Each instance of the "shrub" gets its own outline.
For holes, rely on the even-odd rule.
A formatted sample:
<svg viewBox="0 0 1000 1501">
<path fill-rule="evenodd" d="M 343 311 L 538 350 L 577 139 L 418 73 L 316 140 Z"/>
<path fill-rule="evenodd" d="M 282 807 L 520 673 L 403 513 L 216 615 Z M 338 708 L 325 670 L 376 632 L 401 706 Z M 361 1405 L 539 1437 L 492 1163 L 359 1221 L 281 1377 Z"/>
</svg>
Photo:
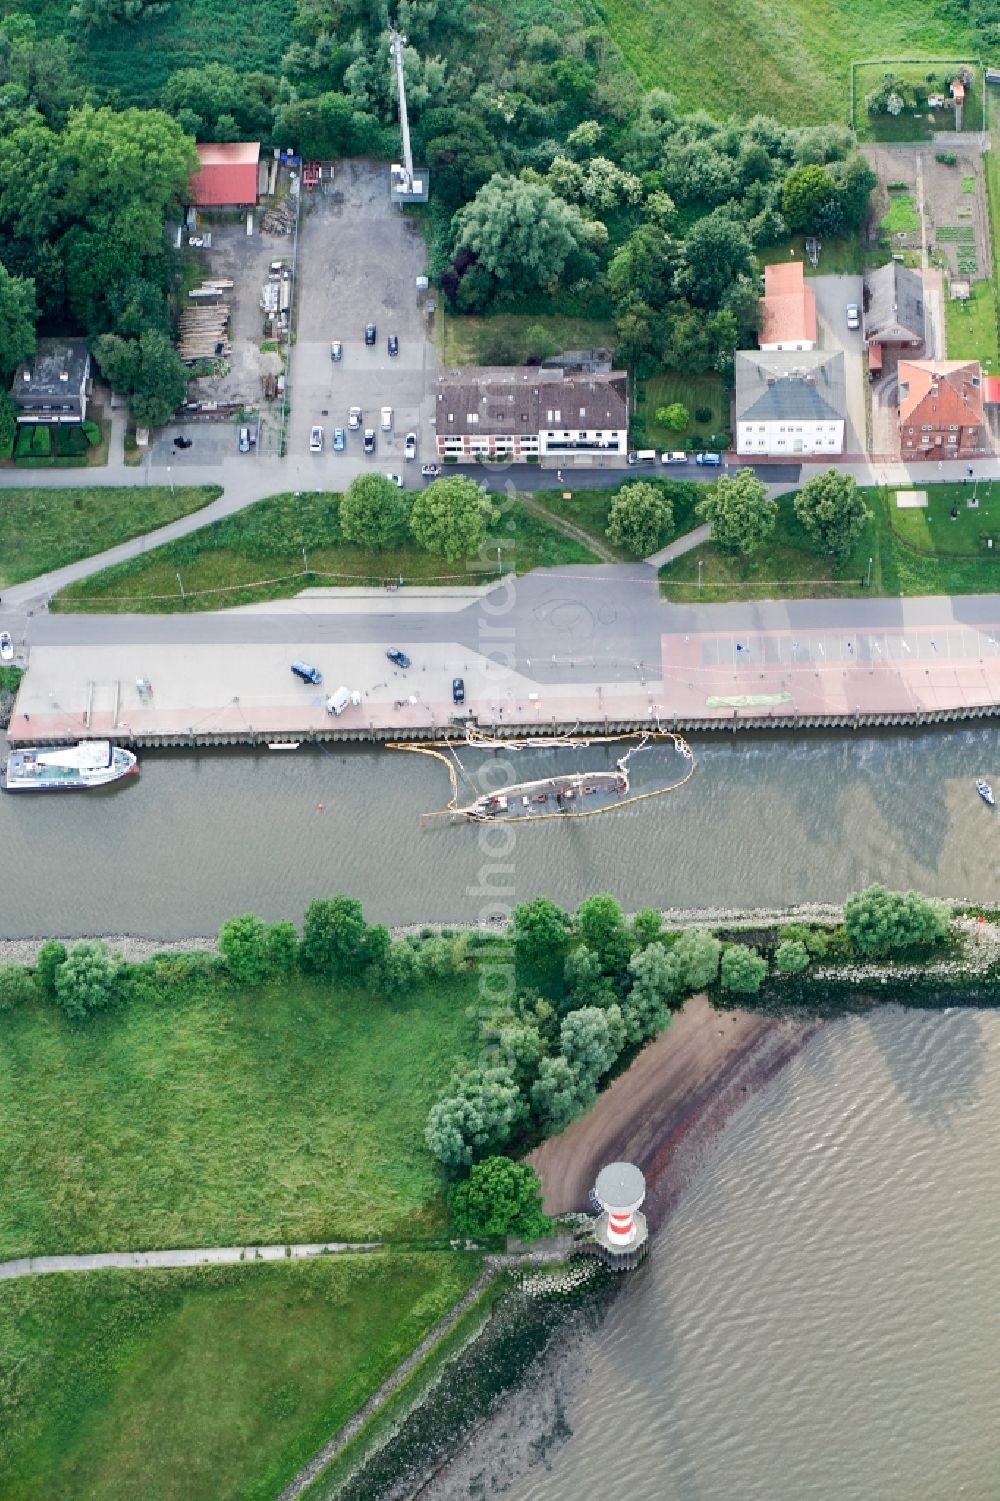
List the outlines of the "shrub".
<svg viewBox="0 0 1000 1501">
<path fill-rule="evenodd" d="M 947 151 L 945 152 L 936 153 L 935 159 L 938 163 L 949 166 L 954 166 L 957 162 L 957 155 L 953 152 Z"/>
<path fill-rule="evenodd" d="M 477 1159 L 503 1147 L 526 1114 L 526 1106 L 510 1070 L 504 1067 L 478 1067 L 452 1081 L 452 1093 L 443 1097 L 431 1109 L 425 1132 L 425 1139 L 430 1150 L 445 1167 L 453 1169 L 469 1165 Z"/>
<path fill-rule="evenodd" d="M 516 1235 L 523 1240 L 532 1240 L 547 1232 L 550 1223 L 541 1209 L 541 1184 L 533 1167 L 501 1156 L 493 1156 L 473 1165 L 468 1178 L 451 1189 L 450 1199 L 453 1221 L 458 1233 L 475 1237 Z"/>
<path fill-rule="evenodd" d="M 56 971 L 55 984 L 55 1000 L 71 1020 L 82 1020 L 95 1011 L 108 1009 L 115 1000 L 120 968 L 103 943 L 85 941 L 76 944 Z"/>
<path fill-rule="evenodd" d="M 239 984 L 254 986 L 262 984 L 267 975 L 268 961 L 266 946 L 266 926 L 260 918 L 252 914 L 245 914 L 227 920 L 220 929 L 218 940 L 218 948 L 233 979 Z"/>
<path fill-rule="evenodd" d="M 94 447 L 100 444 L 102 435 L 100 425 L 93 421 L 87 420 L 82 423 L 81 428 L 84 437 L 88 445 Z"/>
<path fill-rule="evenodd" d="M 692 992 L 703 989 L 714 981 L 718 973 L 721 944 L 712 934 L 702 929 L 689 929 L 682 932 L 670 951 L 670 960 L 675 969 L 678 989 Z"/>
<path fill-rule="evenodd" d="M 901 893 L 889 891 L 875 883 L 864 891 L 849 898 L 844 909 L 845 927 L 851 943 L 858 952 L 867 956 L 883 955 L 898 950 L 935 943 L 944 937 L 948 928 L 948 911 L 944 906 L 912 892 Z"/>
<path fill-rule="evenodd" d="M 808 966 L 810 959 L 808 951 L 804 943 L 799 939 L 786 940 L 779 944 L 775 954 L 775 965 L 778 971 L 785 973 L 794 973 L 802 971 Z"/>
<path fill-rule="evenodd" d="M 705 423 L 712 421 L 712 408 L 702 405 L 697 407 L 694 414 L 696 422 Z"/>
<path fill-rule="evenodd" d="M 721 957 L 720 972 L 722 990 L 742 994 L 757 994 L 768 972 L 767 960 L 754 948 L 739 944 L 726 948 Z"/>
<path fill-rule="evenodd" d="M 37 982 L 44 996 L 48 999 L 55 999 L 56 991 L 56 980 L 59 969 L 66 961 L 68 952 L 64 944 L 54 939 L 43 944 L 37 955 L 35 969 Z"/>
<path fill-rule="evenodd" d="M 12 1009 L 17 1006 L 24 1005 L 37 998 L 38 988 L 35 980 L 29 971 L 20 965 L 12 964 L 0 965 L 0 1012 Z"/>
<path fill-rule="evenodd" d="M 298 935 L 294 925 L 289 920 L 279 920 L 268 926 L 265 937 L 265 944 L 268 967 L 273 974 L 283 976 L 290 974 L 296 967 L 298 956 Z"/>
</svg>

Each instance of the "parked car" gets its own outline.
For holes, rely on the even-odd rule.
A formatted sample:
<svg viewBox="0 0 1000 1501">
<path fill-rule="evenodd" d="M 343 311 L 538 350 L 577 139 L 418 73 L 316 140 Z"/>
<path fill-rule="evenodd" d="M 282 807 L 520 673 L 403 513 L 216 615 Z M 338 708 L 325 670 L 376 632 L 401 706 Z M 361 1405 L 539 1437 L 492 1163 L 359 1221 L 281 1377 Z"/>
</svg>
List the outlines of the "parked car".
<svg viewBox="0 0 1000 1501">
<path fill-rule="evenodd" d="M 377 328 L 375 323 L 368 323 L 365 329 L 365 345 L 371 347 L 375 345 L 377 336 Z"/>
<path fill-rule="evenodd" d="M 384 431 L 391 431 L 393 420 L 393 410 L 391 406 L 383 406 L 381 409 L 381 429 Z"/>
<path fill-rule="evenodd" d="M 398 356 L 399 348 L 398 336 L 394 335 L 388 336 L 387 346 L 389 356 Z"/>
<path fill-rule="evenodd" d="M 358 406 L 352 406 L 349 410 L 348 427 L 352 432 L 360 429 L 362 421 L 362 409 Z"/>
<path fill-rule="evenodd" d="M 410 432 L 405 436 L 404 453 L 405 460 L 411 460 L 415 458 L 417 441 L 415 432 Z"/>
<path fill-rule="evenodd" d="M 400 475 L 390 472 L 386 472 L 386 478 L 398 488 L 403 488 L 403 481 Z"/>
<path fill-rule="evenodd" d="M 318 453 L 322 451 L 324 442 L 324 433 L 322 425 L 315 425 L 311 428 L 309 448 L 311 453 Z"/>
<path fill-rule="evenodd" d="M 341 361 L 343 352 L 342 342 L 338 340 L 331 343 L 331 359 L 335 362 Z"/>
<path fill-rule="evenodd" d="M 364 430 L 364 453 L 369 456 L 375 452 L 376 440 L 375 430 L 369 429 Z"/>
<path fill-rule="evenodd" d="M 657 455 L 655 449 L 643 449 L 641 450 L 630 451 L 627 455 L 627 464 L 631 466 L 647 464 L 655 464 Z"/>
<path fill-rule="evenodd" d="M 343 428 L 337 427 L 333 433 L 333 451 L 340 452 L 344 451 L 346 442 L 346 435 Z"/>
<path fill-rule="evenodd" d="M 15 655 L 13 643 L 11 635 L 7 630 L 0 632 L 0 661 L 9 662 L 13 660 Z"/>
<path fill-rule="evenodd" d="M 665 465 L 671 464 L 686 463 L 690 455 L 683 451 L 664 452 L 661 456 L 661 462 Z"/>
<path fill-rule="evenodd" d="M 250 449 L 250 435 L 249 428 L 244 426 L 240 428 L 239 437 L 239 451 L 246 454 Z"/>
<path fill-rule="evenodd" d="M 426 463 L 421 466 L 421 475 L 427 478 L 432 478 L 438 476 L 441 472 L 439 464 L 434 463 Z"/>
<path fill-rule="evenodd" d="M 847 325 L 849 330 L 856 330 L 860 328 L 860 314 L 858 304 L 849 304 L 846 309 L 847 319 Z"/>
<path fill-rule="evenodd" d="M 695 455 L 695 464 L 717 467 L 721 465 L 721 455 L 717 452 L 703 452 Z"/>
<path fill-rule="evenodd" d="M 389 661 L 402 669 L 407 669 L 412 665 L 411 660 L 405 653 L 398 649 L 387 649 L 386 656 Z"/>
<path fill-rule="evenodd" d="M 464 703 L 465 699 L 465 688 L 464 679 L 460 677 L 453 678 L 452 689 L 453 702 L 457 705 Z"/>
<path fill-rule="evenodd" d="M 323 680 L 321 671 L 312 665 L 300 660 L 294 660 L 291 665 L 291 671 L 303 682 L 314 685 L 321 685 Z"/>
</svg>

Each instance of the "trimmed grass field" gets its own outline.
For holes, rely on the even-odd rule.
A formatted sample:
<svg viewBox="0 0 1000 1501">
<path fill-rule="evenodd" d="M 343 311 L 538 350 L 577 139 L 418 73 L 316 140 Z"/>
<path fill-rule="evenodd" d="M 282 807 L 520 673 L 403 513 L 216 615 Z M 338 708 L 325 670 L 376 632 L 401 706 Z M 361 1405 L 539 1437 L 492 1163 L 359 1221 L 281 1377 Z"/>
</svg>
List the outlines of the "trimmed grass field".
<svg viewBox="0 0 1000 1501">
<path fill-rule="evenodd" d="M 422 1138 L 427 1112 L 459 1057 L 476 1052 L 476 1024 L 465 1013 L 476 994 L 475 975 L 390 1000 L 364 991 L 314 984 L 299 978 L 262 991 L 245 992 L 202 979 L 172 986 L 167 1000 L 134 999 L 123 1010 L 76 1026 L 42 1003 L 4 1015 L 0 1040 L 0 1259 L 41 1253 L 334 1239 L 411 1238 L 438 1232 L 445 1222 L 440 1173 Z"/>
<path fill-rule="evenodd" d="M 850 63 L 856 59 L 921 56 L 956 57 L 980 54 L 972 30 L 961 15 L 940 0 L 900 0 L 894 5 L 863 0 L 831 0 L 820 6 L 812 0 L 790 0 L 780 10 L 780 21 L 768 0 L 719 0 L 713 5 L 672 6 L 665 0 L 603 0 L 601 11 L 607 31 L 643 84 L 667 89 L 685 110 L 705 109 L 717 117 L 771 114 L 790 124 L 848 122 L 850 109 Z"/>
<path fill-rule="evenodd" d="M 177 484 L 172 491 L 170 486 L 0 489 L 0 586 L 14 584 L 97 553 L 198 510 L 222 494 L 219 486 L 188 487 Z"/>
<path fill-rule="evenodd" d="M 998 367 L 997 317 L 993 282 L 989 280 L 972 282 L 970 298 L 965 302 L 945 296 L 946 345 L 949 359 L 979 359 L 985 371 L 994 372 Z"/>
<path fill-rule="evenodd" d="M 362 1403 L 475 1279 L 480 1259 L 452 1252 L 395 1253 L 280 1264 L 36 1277 L 0 1284 L 0 1463 L 4 1501 L 126 1501 L 268 1501 Z"/>
<path fill-rule="evenodd" d="M 711 435 L 728 430 L 730 409 L 729 392 L 721 377 L 714 373 L 694 375 L 668 371 L 657 374 L 640 383 L 637 395 L 636 423 L 641 419 L 643 436 L 641 446 L 672 450 L 685 448 L 688 438 L 707 441 Z M 687 408 L 690 418 L 688 426 L 680 433 L 667 430 L 655 422 L 655 411 L 678 401 Z M 710 419 L 699 422 L 695 414 L 700 407 L 710 410 Z"/>
<path fill-rule="evenodd" d="M 750 558 L 725 552 L 709 542 L 660 569 L 661 591 L 666 598 L 682 602 L 724 602 L 749 599 L 855 597 L 866 595 L 904 595 L 986 593 L 1000 589 L 1000 534 L 990 553 L 978 536 L 989 531 L 991 515 L 1000 514 L 1000 493 L 994 510 L 986 487 L 980 486 L 980 510 L 962 513 L 972 488 L 959 485 L 927 486 L 930 505 L 927 513 L 896 510 L 894 489 L 865 491 L 871 517 L 847 559 L 841 565 L 814 550 L 794 512 L 791 494 L 778 499 L 778 522 L 770 539 Z M 951 506 L 958 506 L 960 521 L 950 521 Z M 870 589 L 866 585 L 869 557 L 872 561 Z M 971 550 L 967 557 L 958 552 L 966 545 Z"/>
<path fill-rule="evenodd" d="M 823 239 L 817 267 L 812 266 L 805 253 L 805 235 L 797 235 L 784 240 L 780 244 L 765 246 L 755 252 L 761 266 L 789 261 L 794 257 L 802 263 L 805 275 L 847 274 L 860 275 L 866 268 L 883 264 L 890 258 L 890 251 L 882 249 L 865 250 L 857 233 L 840 237 Z"/>
<path fill-rule="evenodd" d="M 916 232 L 919 228 L 919 221 L 913 197 L 906 193 L 891 193 L 889 201 L 889 208 L 879 227 L 890 234 L 902 234 Z"/>
<path fill-rule="evenodd" d="M 703 488 L 693 482 L 675 481 L 670 474 L 637 470 L 612 489 L 573 489 L 571 480 L 564 489 L 535 491 L 535 500 L 554 515 L 565 518 L 597 538 L 623 561 L 634 562 L 632 555 L 613 545 L 606 536 L 612 502 L 619 489 L 632 482 L 658 480 L 669 486 L 674 508 L 675 537 L 682 535 L 701 523 L 695 514 L 695 506 Z M 571 493 L 571 499 L 563 498 L 566 491 Z"/>
<path fill-rule="evenodd" d="M 381 584 L 388 579 L 427 584 L 481 583 L 496 575 L 496 551 L 499 546 L 504 570 L 525 573 L 536 567 L 595 562 L 597 558 L 581 543 L 556 530 L 515 501 L 504 509 L 484 544 L 483 559 L 451 563 L 412 544 L 376 553 L 339 540 L 338 495 L 316 492 L 273 496 L 192 534 L 70 586 L 55 597 L 52 608 L 67 611 L 168 613 L 212 609 L 263 600 L 292 597 L 306 587 L 327 584 Z M 185 593 L 181 598 L 176 575 L 180 574 Z M 310 572 L 305 574 L 304 551 Z"/>
<path fill-rule="evenodd" d="M 442 307 L 438 313 L 439 351 L 443 365 L 458 365 L 492 363 L 490 345 L 499 340 L 507 344 L 513 357 L 510 363 L 523 363 L 529 355 L 527 336 L 530 329 L 541 328 L 548 334 L 555 354 L 566 350 L 596 347 L 614 349 L 617 339 L 613 320 L 603 320 L 556 314 L 525 314 L 499 313 L 489 317 L 465 316 L 451 313 Z"/>
</svg>

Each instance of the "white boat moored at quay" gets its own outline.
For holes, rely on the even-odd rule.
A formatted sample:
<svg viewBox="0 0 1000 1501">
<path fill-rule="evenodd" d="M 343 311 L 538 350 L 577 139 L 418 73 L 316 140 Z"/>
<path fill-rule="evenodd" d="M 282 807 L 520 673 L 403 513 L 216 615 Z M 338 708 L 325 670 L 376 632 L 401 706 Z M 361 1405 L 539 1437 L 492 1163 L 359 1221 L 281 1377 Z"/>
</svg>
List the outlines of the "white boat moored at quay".
<svg viewBox="0 0 1000 1501">
<path fill-rule="evenodd" d="M 8 791 L 77 790 L 106 785 L 136 772 L 139 765 L 135 754 L 106 740 L 82 741 L 71 747 L 27 747 L 12 751 L 7 758 L 3 786 Z"/>
</svg>

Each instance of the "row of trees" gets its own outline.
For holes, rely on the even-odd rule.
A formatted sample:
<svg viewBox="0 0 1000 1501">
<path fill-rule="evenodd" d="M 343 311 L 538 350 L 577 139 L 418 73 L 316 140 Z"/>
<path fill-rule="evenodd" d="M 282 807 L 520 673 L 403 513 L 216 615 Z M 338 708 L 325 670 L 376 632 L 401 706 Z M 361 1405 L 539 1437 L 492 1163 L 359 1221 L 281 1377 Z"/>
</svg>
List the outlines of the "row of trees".
<svg viewBox="0 0 1000 1501">
<path fill-rule="evenodd" d="M 614 897 L 601 893 L 585 900 L 573 917 L 545 897 L 515 907 L 511 935 L 515 956 L 516 1002 L 491 1019 L 479 1064 L 457 1070 L 447 1093 L 431 1109 L 425 1134 L 432 1153 L 453 1173 L 531 1136 L 562 1130 L 592 1103 L 601 1084 L 626 1054 L 660 1031 L 688 994 L 713 988 L 723 1003 L 741 1004 L 758 993 L 772 969 L 768 957 L 751 943 L 722 941 L 704 927 L 665 934 L 660 912 L 649 908 L 628 921 Z M 834 955 L 833 938 L 839 938 L 841 956 L 883 957 L 897 952 L 924 952 L 946 937 L 948 909 L 913 893 L 892 893 L 877 885 L 851 898 L 845 907 L 843 928 L 830 936 L 794 926 L 783 933 L 773 950 L 774 977 L 798 974 L 817 958 Z"/>
<path fill-rule="evenodd" d="M 456 475 L 439 478 L 415 495 L 400 489 L 383 474 L 369 473 L 355 477 L 340 500 L 340 529 L 343 539 L 377 552 L 402 545 L 412 537 L 420 547 L 451 562 L 476 554 L 482 544 L 494 513 L 485 487 L 468 478 Z"/>
</svg>

